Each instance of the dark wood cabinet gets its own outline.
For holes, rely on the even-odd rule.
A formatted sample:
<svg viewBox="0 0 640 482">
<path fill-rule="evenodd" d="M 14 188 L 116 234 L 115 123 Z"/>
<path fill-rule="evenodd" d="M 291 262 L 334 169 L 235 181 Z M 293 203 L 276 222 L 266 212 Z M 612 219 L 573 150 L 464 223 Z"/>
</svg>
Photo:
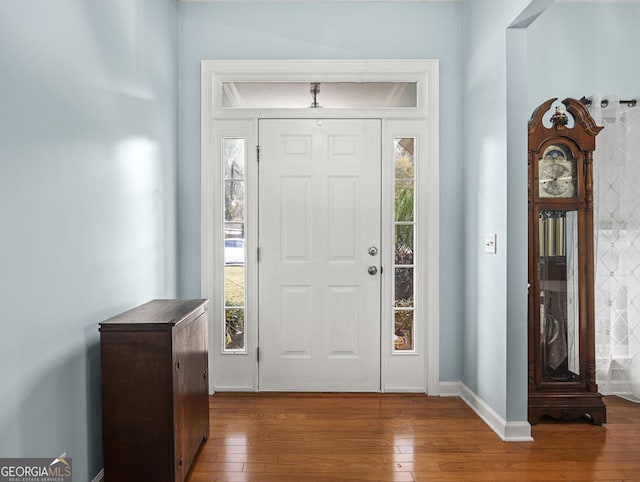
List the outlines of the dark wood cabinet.
<svg viewBox="0 0 640 482">
<path fill-rule="evenodd" d="M 106 482 L 183 482 L 200 446 L 209 436 L 207 324 L 206 300 L 154 300 L 100 323 L 104 473 Z"/>
</svg>

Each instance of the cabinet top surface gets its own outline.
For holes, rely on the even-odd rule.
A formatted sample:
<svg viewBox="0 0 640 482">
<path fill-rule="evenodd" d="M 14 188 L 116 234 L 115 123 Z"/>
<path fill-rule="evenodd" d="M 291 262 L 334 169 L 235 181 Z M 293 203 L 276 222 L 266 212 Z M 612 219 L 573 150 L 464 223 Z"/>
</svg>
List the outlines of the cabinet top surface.
<svg viewBox="0 0 640 482">
<path fill-rule="evenodd" d="M 199 309 L 203 310 L 208 301 L 204 299 L 178 300 L 153 300 L 111 318 L 100 323 L 101 327 L 130 324 L 160 324 L 171 325 L 175 324 L 193 312 Z"/>
</svg>

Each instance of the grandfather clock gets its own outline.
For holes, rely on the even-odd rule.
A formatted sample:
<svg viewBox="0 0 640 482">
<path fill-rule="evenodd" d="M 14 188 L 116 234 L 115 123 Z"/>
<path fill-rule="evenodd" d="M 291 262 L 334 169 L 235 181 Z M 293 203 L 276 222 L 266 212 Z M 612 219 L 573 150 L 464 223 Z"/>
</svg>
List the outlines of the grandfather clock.
<svg viewBox="0 0 640 482">
<path fill-rule="evenodd" d="M 528 367 L 528 420 L 535 425 L 543 415 L 559 419 L 574 419 L 585 417 L 599 425 L 606 422 L 606 408 L 596 383 L 595 372 L 593 190 L 592 162 L 596 136 L 600 130 L 584 105 L 578 100 L 567 98 L 551 113 L 551 106 L 558 99 L 550 99 L 539 106 L 532 115 L 528 130 L 528 212 L 529 232 Z M 575 122 L 570 126 L 568 112 Z"/>
</svg>

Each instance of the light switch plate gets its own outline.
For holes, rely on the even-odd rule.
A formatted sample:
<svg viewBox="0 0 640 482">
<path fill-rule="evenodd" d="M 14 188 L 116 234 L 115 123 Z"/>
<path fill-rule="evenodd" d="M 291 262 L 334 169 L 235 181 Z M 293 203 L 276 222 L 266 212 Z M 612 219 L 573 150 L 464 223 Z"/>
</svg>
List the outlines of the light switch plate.
<svg viewBox="0 0 640 482">
<path fill-rule="evenodd" d="M 494 232 L 493 234 L 489 234 L 485 235 L 484 248 L 485 253 L 492 254 L 496 254 L 496 235 Z"/>
</svg>

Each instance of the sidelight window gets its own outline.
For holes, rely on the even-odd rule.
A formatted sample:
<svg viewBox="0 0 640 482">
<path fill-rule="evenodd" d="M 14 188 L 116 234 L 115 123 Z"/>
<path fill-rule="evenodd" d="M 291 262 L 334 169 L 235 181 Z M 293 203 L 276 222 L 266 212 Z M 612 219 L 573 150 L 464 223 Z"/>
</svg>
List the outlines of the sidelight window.
<svg viewBox="0 0 640 482">
<path fill-rule="evenodd" d="M 415 237 L 416 225 L 414 213 L 415 209 L 415 189 L 416 185 L 415 166 L 415 150 L 416 138 L 394 138 L 394 265 L 393 288 L 394 298 L 393 302 L 394 312 L 394 352 L 415 352 L 415 304 L 414 289 L 416 272 L 415 261 Z"/>
<path fill-rule="evenodd" d="M 245 175 L 246 143 L 244 138 L 224 138 L 222 145 L 223 151 L 222 155 L 224 174 L 224 312 L 225 320 L 223 338 L 224 342 L 223 349 L 227 352 L 246 351 L 246 327 L 245 323 L 246 303 L 246 254 L 245 239 L 246 217 L 245 209 L 246 199 L 246 179 Z"/>
</svg>

